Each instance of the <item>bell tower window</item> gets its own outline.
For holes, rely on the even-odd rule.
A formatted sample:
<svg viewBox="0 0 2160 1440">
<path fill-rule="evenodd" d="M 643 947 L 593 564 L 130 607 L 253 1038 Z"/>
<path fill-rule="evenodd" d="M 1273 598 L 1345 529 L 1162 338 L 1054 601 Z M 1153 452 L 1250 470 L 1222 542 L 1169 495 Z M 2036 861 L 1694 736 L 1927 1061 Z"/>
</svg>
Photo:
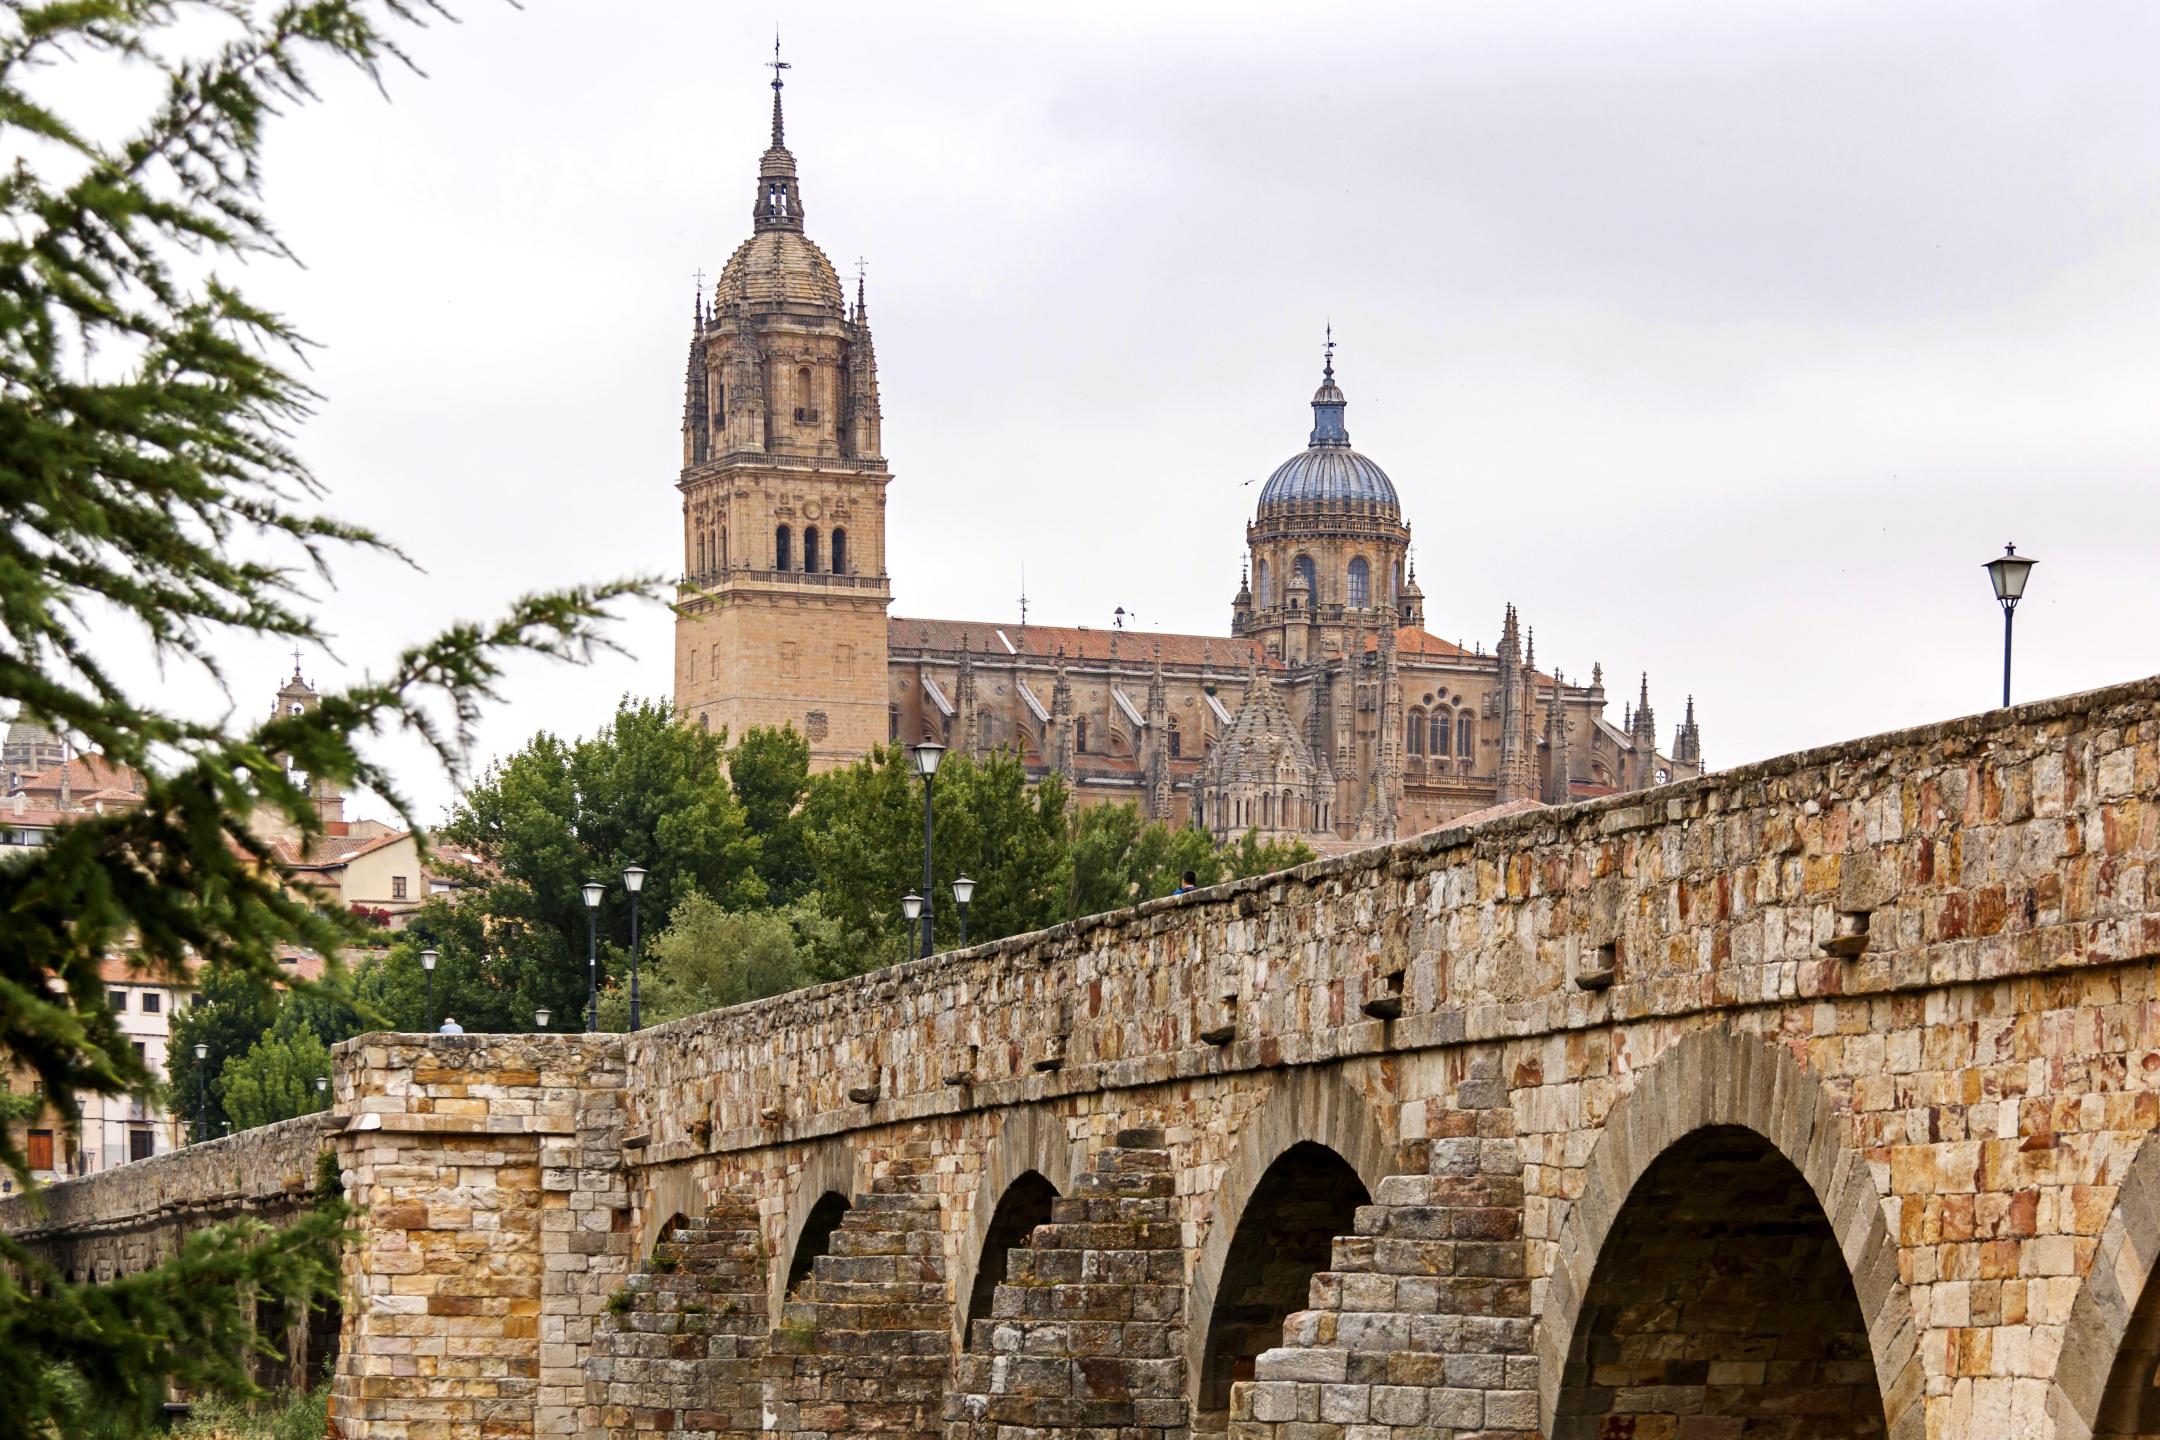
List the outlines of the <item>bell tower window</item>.
<svg viewBox="0 0 2160 1440">
<path fill-rule="evenodd" d="M 829 568 L 833 574 L 847 574 L 846 530 L 835 526 L 831 533 L 829 546 L 830 556 Z"/>
<path fill-rule="evenodd" d="M 803 538 L 803 569 L 805 573 L 816 573 L 818 569 L 819 555 L 819 533 L 816 526 L 805 527 Z"/>
<path fill-rule="evenodd" d="M 789 526 L 783 524 L 776 527 L 775 536 L 775 570 L 784 572 L 792 569 L 792 533 Z"/>
</svg>

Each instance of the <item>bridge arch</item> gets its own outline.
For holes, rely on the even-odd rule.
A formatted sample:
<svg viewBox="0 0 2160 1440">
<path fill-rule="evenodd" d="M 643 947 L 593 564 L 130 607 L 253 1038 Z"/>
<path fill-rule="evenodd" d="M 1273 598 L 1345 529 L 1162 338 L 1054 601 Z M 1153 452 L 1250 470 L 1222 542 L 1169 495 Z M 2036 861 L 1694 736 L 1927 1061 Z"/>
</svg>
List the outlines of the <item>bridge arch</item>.
<svg viewBox="0 0 2160 1440">
<path fill-rule="evenodd" d="M 1188 1293 L 1185 1392 L 1196 1421 L 1201 1415 L 1211 1321 L 1241 1223 L 1261 1185 L 1294 1148 L 1302 1152 L 1292 1162 L 1303 1160 L 1324 1173 L 1326 1162 L 1314 1150 L 1332 1156 L 1368 1196 L 1384 1177 L 1401 1171 L 1400 1153 L 1392 1127 L 1341 1068 L 1306 1067 L 1276 1073 L 1268 1097 L 1244 1117 L 1233 1130 L 1233 1147 L 1206 1217 Z"/>
<path fill-rule="evenodd" d="M 2103 1421 L 2139 1408 L 2134 1396 L 2118 1392 L 2128 1375 L 2126 1348 L 2150 1359 L 2160 1347 L 2159 1289 L 2150 1284 L 2160 1253 L 2160 1132 L 2143 1138 L 2128 1168 L 2070 1312 L 2048 1396 L 2048 1411 L 2056 1440 L 2089 1440 L 2097 1434 L 2117 1433 L 2120 1427 Z"/>
<path fill-rule="evenodd" d="M 1564 1377 L 1598 1264 L 1640 1183 L 1667 1156 L 1730 1137 L 1741 1152 L 1751 1143 L 1767 1150 L 1774 1168 L 1805 1183 L 1844 1263 L 1858 1305 L 1890 1440 L 1917 1440 L 1924 1432 L 1924 1369 L 1909 1295 L 1898 1275 L 1896 1249 L 1883 1217 L 1883 1201 L 1862 1156 L 1843 1142 L 1844 1124 L 1827 1089 L 1782 1047 L 1720 1027 L 1689 1034 L 1656 1060 L 1611 1110 L 1585 1166 L 1583 1192 L 1569 1213 L 1554 1251 L 1538 1328 L 1541 1421 L 1546 1434 L 1554 1434 Z"/>
<path fill-rule="evenodd" d="M 819 1210 L 828 1195 L 836 1195 L 849 1205 L 864 1189 L 857 1154 L 843 1143 L 826 1143 L 812 1150 L 799 1171 L 791 1177 L 782 1239 L 766 1272 L 769 1312 L 776 1320 L 784 1311 L 790 1272 L 813 1222 L 821 1226 L 834 1219 L 829 1205 Z"/>
<path fill-rule="evenodd" d="M 953 1271 L 953 1324 L 956 1349 L 966 1350 L 968 1314 L 1000 1207 L 1012 1190 L 1030 1174 L 1038 1176 L 1060 1195 L 1070 1195 L 1075 1171 L 1074 1143 L 1068 1136 L 1061 1118 L 1040 1106 L 1031 1105 L 1005 1114 L 985 1159 L 983 1171 L 968 1212 L 967 1227 Z"/>
</svg>

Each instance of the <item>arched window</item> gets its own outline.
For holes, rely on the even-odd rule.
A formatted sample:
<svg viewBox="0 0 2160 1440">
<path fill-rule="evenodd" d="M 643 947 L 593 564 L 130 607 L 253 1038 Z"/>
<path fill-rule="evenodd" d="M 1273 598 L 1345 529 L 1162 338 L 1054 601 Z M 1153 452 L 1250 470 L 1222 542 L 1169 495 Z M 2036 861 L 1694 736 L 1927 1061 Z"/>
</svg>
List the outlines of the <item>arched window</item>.
<svg viewBox="0 0 2160 1440">
<path fill-rule="evenodd" d="M 816 573 L 818 569 L 819 533 L 817 527 L 809 526 L 804 529 L 803 542 L 803 569 L 805 573 Z"/>
<path fill-rule="evenodd" d="M 1294 567 L 1297 575 L 1304 581 L 1308 591 L 1308 603 L 1315 605 L 1319 604 L 1319 597 L 1315 564 L 1311 556 L 1302 554 L 1295 558 Z"/>
<path fill-rule="evenodd" d="M 707 537 L 701 532 L 696 539 L 695 573 L 701 574 L 706 571 L 708 558 L 707 553 Z"/>
<path fill-rule="evenodd" d="M 1360 555 L 1350 562 L 1347 574 L 1348 598 L 1347 603 L 1353 607 L 1365 607 L 1371 604 L 1370 585 L 1370 568 L 1366 559 Z"/>
<path fill-rule="evenodd" d="M 1261 800 L 1261 827 L 1270 829 L 1274 828 L 1274 797 L 1273 792 L 1265 792 Z"/>
<path fill-rule="evenodd" d="M 1262 559 L 1257 566 L 1257 604 L 1265 608 L 1273 603 L 1271 566 L 1266 559 Z"/>
<path fill-rule="evenodd" d="M 1088 731 L 1086 717 L 1079 717 L 1076 722 L 1075 728 L 1076 742 L 1076 751 L 1083 754 L 1087 752 L 1088 744 Z"/>
<path fill-rule="evenodd" d="M 1474 717 L 1465 710 L 1457 719 L 1456 748 L 1458 756 L 1464 758 L 1472 758 L 1474 745 Z"/>
<path fill-rule="evenodd" d="M 1178 719 L 1173 716 L 1168 720 L 1168 742 L 1169 754 L 1171 758 L 1179 758 L 1181 754 L 1181 732 Z"/>
<path fill-rule="evenodd" d="M 831 532 L 829 548 L 830 552 L 830 571 L 835 574 L 847 574 L 846 530 L 837 526 Z"/>
<path fill-rule="evenodd" d="M 1430 717 L 1430 752 L 1436 756 L 1446 756 L 1451 748 L 1451 723 L 1449 713 L 1445 710 L 1436 710 Z"/>
<path fill-rule="evenodd" d="M 1282 791 L 1279 814 L 1281 827 L 1285 829 L 1293 829 L 1297 828 L 1293 796 L 1292 792 L 1287 788 Z"/>
<path fill-rule="evenodd" d="M 1425 748 L 1425 716 L 1423 710 L 1413 709 L 1409 713 L 1406 729 L 1407 749 L 1411 755 L 1423 755 Z"/>
<path fill-rule="evenodd" d="M 888 737 L 889 741 L 896 741 L 899 733 L 900 723 L 900 712 L 897 704 L 889 704 L 888 709 L 889 730 Z"/>
<path fill-rule="evenodd" d="M 723 569 L 727 568 L 727 550 L 728 540 L 726 527 L 722 526 L 718 532 L 718 568 Z"/>
<path fill-rule="evenodd" d="M 798 370 L 796 386 L 797 393 L 795 415 L 797 421 L 807 423 L 818 419 L 812 392 L 812 375 L 808 366 Z"/>
<path fill-rule="evenodd" d="M 784 572 L 792 569 L 792 533 L 789 526 L 783 524 L 776 527 L 775 536 L 775 570 Z"/>
</svg>

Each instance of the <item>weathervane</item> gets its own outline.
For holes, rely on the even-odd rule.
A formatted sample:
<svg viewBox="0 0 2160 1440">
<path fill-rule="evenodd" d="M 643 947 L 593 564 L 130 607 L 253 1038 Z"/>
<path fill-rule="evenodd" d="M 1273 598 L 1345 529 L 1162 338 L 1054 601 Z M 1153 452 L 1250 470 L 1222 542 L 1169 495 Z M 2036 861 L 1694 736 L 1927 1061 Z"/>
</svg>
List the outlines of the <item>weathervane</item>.
<svg viewBox="0 0 2160 1440">
<path fill-rule="evenodd" d="M 774 70 L 774 78 L 771 84 L 777 93 L 783 86 L 784 82 L 780 72 L 791 67 L 790 63 L 780 59 L 781 45 L 779 31 L 776 25 L 774 53 L 775 59 L 770 62 L 765 62 L 766 67 Z"/>
</svg>

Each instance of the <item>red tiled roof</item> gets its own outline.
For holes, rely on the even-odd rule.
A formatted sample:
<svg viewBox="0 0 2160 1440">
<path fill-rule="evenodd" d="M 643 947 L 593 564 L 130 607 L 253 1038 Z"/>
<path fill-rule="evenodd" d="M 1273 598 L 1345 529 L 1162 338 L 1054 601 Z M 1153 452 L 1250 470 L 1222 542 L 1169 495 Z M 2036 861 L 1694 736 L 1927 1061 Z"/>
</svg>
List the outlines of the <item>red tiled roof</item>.
<svg viewBox="0 0 2160 1440">
<path fill-rule="evenodd" d="M 64 770 L 70 791 L 77 795 L 108 790 L 118 790 L 139 795 L 142 777 L 130 767 L 113 763 L 96 753 L 71 757 L 64 766 L 55 766 L 24 778 L 16 788 L 22 792 L 58 792 Z"/>
<path fill-rule="evenodd" d="M 1244 671 L 1259 643 L 1248 638 L 1046 625 L 891 617 L 888 621 L 888 645 L 894 650 L 961 651 L 963 640 L 975 655 L 998 659 L 1054 660 L 1060 649 L 1070 661 L 1111 661 L 1113 644 L 1117 663 L 1140 669 L 1151 665 L 1158 642 L 1166 665 L 1197 667 L 1204 665 L 1221 672 Z M 1262 665 L 1274 668 L 1263 653 Z"/>
</svg>

